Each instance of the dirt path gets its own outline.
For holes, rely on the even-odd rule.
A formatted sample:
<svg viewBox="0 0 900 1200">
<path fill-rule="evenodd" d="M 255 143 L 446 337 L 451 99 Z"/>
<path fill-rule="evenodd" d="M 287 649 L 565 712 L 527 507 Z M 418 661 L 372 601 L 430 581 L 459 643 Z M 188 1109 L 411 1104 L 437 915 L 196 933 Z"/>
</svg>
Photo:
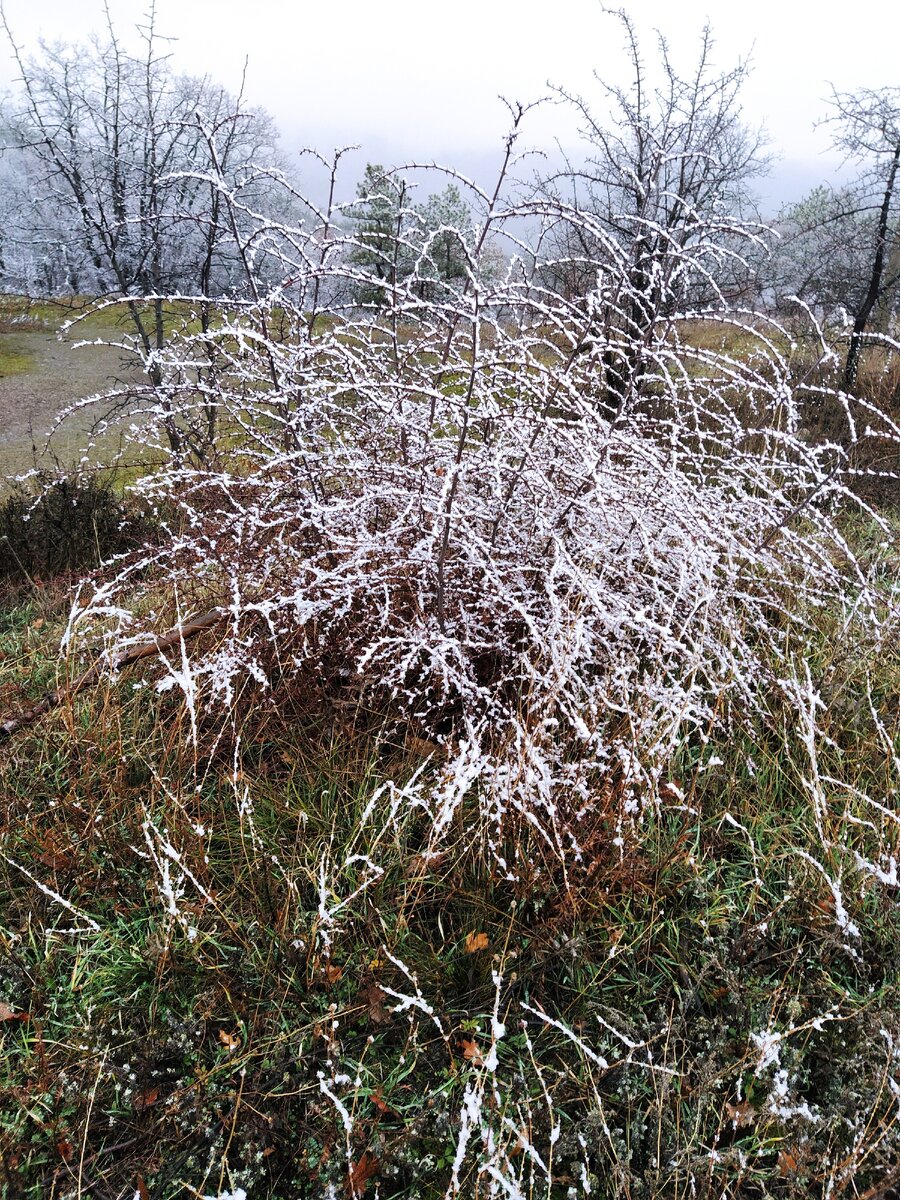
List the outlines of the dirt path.
<svg viewBox="0 0 900 1200">
<path fill-rule="evenodd" d="M 28 469 L 33 463 L 33 445 L 38 453 L 38 461 L 51 465 L 53 452 L 66 464 L 77 461 L 92 426 L 104 410 L 98 404 L 72 417 L 53 433 L 48 451 L 47 443 L 59 412 L 79 399 L 101 392 L 135 376 L 135 368 L 127 363 L 122 352 L 109 346 L 93 345 L 73 349 L 71 342 L 60 342 L 52 332 L 18 332 L 0 335 L 0 340 L 8 341 L 32 360 L 29 370 L 0 378 L 0 490 L 4 487 L 5 477 Z"/>
</svg>

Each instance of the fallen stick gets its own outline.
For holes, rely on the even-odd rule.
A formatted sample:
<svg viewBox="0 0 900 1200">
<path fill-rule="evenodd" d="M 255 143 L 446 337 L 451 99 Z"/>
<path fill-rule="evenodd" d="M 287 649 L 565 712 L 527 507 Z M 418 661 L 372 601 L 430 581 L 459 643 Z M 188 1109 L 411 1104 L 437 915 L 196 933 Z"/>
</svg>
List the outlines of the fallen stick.
<svg viewBox="0 0 900 1200">
<path fill-rule="evenodd" d="M 229 611 L 221 608 L 213 608 L 150 640 L 130 647 L 111 661 L 112 670 L 119 671 L 142 659 L 159 655 L 173 646 L 190 639 L 199 633 L 218 624 L 227 617 Z M 22 729 L 32 724 L 67 700 L 72 699 L 87 687 L 98 681 L 104 672 L 104 662 L 98 658 L 68 687 L 49 693 L 36 706 L 13 715 L 0 722 L 0 741 L 9 738 Z"/>
</svg>

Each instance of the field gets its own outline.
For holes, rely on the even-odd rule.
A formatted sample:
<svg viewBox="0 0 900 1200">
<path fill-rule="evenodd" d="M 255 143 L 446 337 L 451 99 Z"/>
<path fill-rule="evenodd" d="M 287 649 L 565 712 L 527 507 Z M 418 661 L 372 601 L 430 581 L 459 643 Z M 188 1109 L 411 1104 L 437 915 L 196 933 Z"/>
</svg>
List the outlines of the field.
<svg viewBox="0 0 900 1200">
<path fill-rule="evenodd" d="M 52 467 L 56 459 L 68 469 L 74 465 L 99 413 L 95 409 L 69 418 L 61 428 L 56 426 L 57 415 L 74 402 L 116 386 L 117 382 L 134 377 L 134 369 L 123 352 L 106 345 L 90 345 L 75 349 L 74 341 L 101 338 L 115 341 L 122 331 L 114 321 L 100 317 L 75 327 L 64 341 L 57 336 L 60 326 L 79 312 L 68 304 L 46 303 L 36 304 L 5 296 L 0 307 L 0 479 L 29 470 L 33 466 Z M 108 452 L 112 447 L 108 440 L 103 448 Z"/>
<path fill-rule="evenodd" d="M 366 516 L 357 576 L 329 549 L 306 593 L 344 572 L 350 588 L 323 649 L 278 614 L 322 551 L 294 514 L 306 460 L 289 453 L 283 477 L 247 472 L 239 499 L 258 526 L 238 533 L 223 519 L 216 476 L 203 472 L 150 513 L 110 485 L 71 484 L 24 520 L 10 507 L 0 620 L 0 721 L 61 692 L 61 702 L 0 741 L 0 1195 L 14 1197 L 488 1197 L 865 1197 L 889 1200 L 900 1180 L 900 988 L 894 796 L 900 653 L 880 625 L 900 563 L 900 524 L 892 507 L 834 516 L 780 502 L 805 555 L 826 544 L 822 580 L 849 558 L 857 572 L 849 595 L 804 589 L 780 612 L 786 586 L 765 558 L 754 562 L 761 591 L 739 584 L 725 644 L 732 675 L 746 656 L 759 683 L 750 700 L 726 678 L 713 705 L 684 727 L 652 712 L 657 693 L 679 692 L 686 635 L 656 664 L 633 587 L 668 587 L 659 555 L 684 520 L 691 555 L 705 544 L 678 492 L 646 559 L 633 538 L 632 570 L 610 583 L 603 605 L 622 607 L 609 640 L 579 658 L 569 638 L 589 605 L 581 598 L 545 636 L 557 657 L 571 656 L 547 700 L 505 690 L 495 660 L 521 654 L 522 632 L 481 573 L 473 600 L 448 553 L 447 604 L 472 605 L 496 658 L 477 648 L 475 679 L 522 744 L 485 743 L 501 784 L 549 760 L 558 772 L 581 770 L 562 727 L 571 679 L 581 688 L 573 722 L 587 718 L 598 673 L 632 637 L 634 672 L 620 707 L 590 716 L 621 758 L 589 765 L 556 809 L 541 808 L 541 789 L 504 792 L 485 771 L 472 787 L 457 706 L 405 710 L 387 686 L 363 686 L 347 666 L 396 606 L 401 639 L 412 620 L 418 549 L 403 559 L 406 525 L 375 542 Z M 358 413 L 373 457 L 343 462 L 347 496 L 377 481 L 386 456 L 374 440 L 393 341 L 369 325 L 324 338 L 333 372 L 352 364 L 352 402 L 323 408 L 322 435 L 303 409 L 347 556 L 353 553 L 330 464 Z M 440 488 L 467 420 L 479 364 L 465 342 L 450 372 L 435 352 L 417 352 L 413 325 L 406 339 L 401 405 L 415 388 L 446 406 L 414 489 Z M 248 612 L 238 634 L 221 619 L 167 651 L 66 695 L 123 612 L 157 632 L 228 594 Z M 8 405 L 31 396 L 36 419 L 114 361 L 86 350 L 80 377 L 46 330 L 10 334 L 22 371 L 1 381 Z M 602 477 L 608 501 L 580 509 L 583 527 L 599 512 L 593 555 L 616 563 L 647 503 L 637 459 L 634 493 L 625 471 Z M 273 353 L 297 353 L 301 342 L 273 344 L 236 362 L 233 335 L 221 338 L 235 429 L 250 422 Z M 578 419 L 588 431 L 606 429 L 593 406 L 535 420 L 532 399 L 510 436 L 551 439 L 550 474 L 557 481 Z M 255 655 L 220 718 L 196 664 L 213 663 L 213 687 L 240 653 Z M 147 539 L 146 559 L 115 592 L 115 563 L 73 597 L 84 570 Z M 753 360 L 754 334 L 735 344 L 715 329 L 695 349 L 724 358 L 730 398 L 736 360 Z M 535 624 L 597 577 L 585 553 L 583 573 L 533 604 Z M 506 327 L 496 327 L 481 401 L 494 418 Z M 550 374 L 560 354 L 541 337 L 536 358 L 510 375 L 516 388 Z M 520 511 L 505 501 L 513 535 L 529 530 L 543 500 L 537 471 Z M 683 602 L 684 572 L 664 606 L 718 613 L 720 583 Z M 659 737 L 658 768 L 628 779 L 625 751 Z M 297 358 L 294 378 L 301 397 L 322 385 L 323 361 Z M 264 406 L 249 448 L 269 447 L 278 407 Z M 71 555 L 49 564 L 45 550 L 61 526 Z M 213 561 L 183 557 L 192 537 L 216 548 Z M 94 639 L 68 640 L 73 621 L 95 621 Z M 874 619 L 854 624 L 861 579 Z M 569 391 L 576 401 L 595 381 L 587 367 Z M 522 543 L 552 560 L 548 533 Z M 372 357 L 374 386 L 359 381 L 363 353 Z M 30 443 L 20 428 L 8 453 L 22 456 Z M 516 541 L 502 566 L 519 580 Z M 566 515 L 577 489 L 561 489 Z"/>
</svg>

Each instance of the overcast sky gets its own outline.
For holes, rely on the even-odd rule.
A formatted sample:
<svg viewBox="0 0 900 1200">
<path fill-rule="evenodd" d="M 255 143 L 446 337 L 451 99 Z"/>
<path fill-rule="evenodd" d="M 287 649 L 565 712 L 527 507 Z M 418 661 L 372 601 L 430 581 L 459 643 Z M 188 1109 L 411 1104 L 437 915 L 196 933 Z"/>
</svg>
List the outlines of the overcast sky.
<svg viewBox="0 0 900 1200">
<path fill-rule="evenodd" d="M 361 158 L 388 162 L 437 157 L 486 177 L 507 123 L 497 94 L 528 102 L 546 94 L 548 81 L 590 96 L 593 69 L 606 78 L 623 78 L 621 31 L 596 0 L 350 0 L 339 5 L 306 0 L 157 0 L 157 28 L 171 38 L 175 65 L 182 71 L 209 75 L 234 90 L 249 59 L 246 98 L 269 109 L 279 122 L 286 151 L 304 144 L 327 150 L 338 144 L 362 143 Z M 900 83 L 900 4 L 882 3 L 833 6 L 804 0 L 756 0 L 740 4 L 715 0 L 626 0 L 626 6 L 644 37 L 646 58 L 652 59 L 654 28 L 667 35 L 679 64 L 690 66 L 704 21 L 709 18 L 716 37 L 715 62 L 724 69 L 750 53 L 755 67 L 743 98 L 747 121 L 766 124 L 780 160 L 766 189 L 772 199 L 789 199 L 831 174 L 827 135 L 812 130 L 833 84 L 842 89 Z M 28 49 L 40 38 L 81 41 L 103 25 L 103 0 L 4 0 L 5 13 L 17 40 Z M 564 114 L 550 106 L 536 112 L 526 133 L 532 143 L 547 145 L 558 134 L 568 144 L 572 138 Z M 111 13 L 121 34 L 131 33 L 146 7 L 142 0 L 108 0 Z M 7 50 L 0 48 L 0 84 L 9 85 L 17 73 Z"/>
</svg>

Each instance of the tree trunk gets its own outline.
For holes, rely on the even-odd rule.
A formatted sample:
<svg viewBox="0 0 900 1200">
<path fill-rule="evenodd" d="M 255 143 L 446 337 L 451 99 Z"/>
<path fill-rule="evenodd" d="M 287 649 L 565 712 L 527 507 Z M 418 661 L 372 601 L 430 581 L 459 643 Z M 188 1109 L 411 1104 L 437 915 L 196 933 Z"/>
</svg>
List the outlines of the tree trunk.
<svg viewBox="0 0 900 1200">
<path fill-rule="evenodd" d="M 857 383 L 859 364 L 865 331 L 871 314 L 882 297 L 885 257 L 890 210 L 900 158 L 900 142 L 894 151 L 880 211 L 876 244 L 868 290 L 855 318 L 846 360 L 842 387 L 845 392 L 854 393 Z"/>
<path fill-rule="evenodd" d="M 892 316 L 894 311 L 900 290 L 900 221 L 894 231 L 893 245 L 886 268 L 882 293 L 872 325 L 873 331 L 884 335 L 889 334 Z"/>
</svg>

